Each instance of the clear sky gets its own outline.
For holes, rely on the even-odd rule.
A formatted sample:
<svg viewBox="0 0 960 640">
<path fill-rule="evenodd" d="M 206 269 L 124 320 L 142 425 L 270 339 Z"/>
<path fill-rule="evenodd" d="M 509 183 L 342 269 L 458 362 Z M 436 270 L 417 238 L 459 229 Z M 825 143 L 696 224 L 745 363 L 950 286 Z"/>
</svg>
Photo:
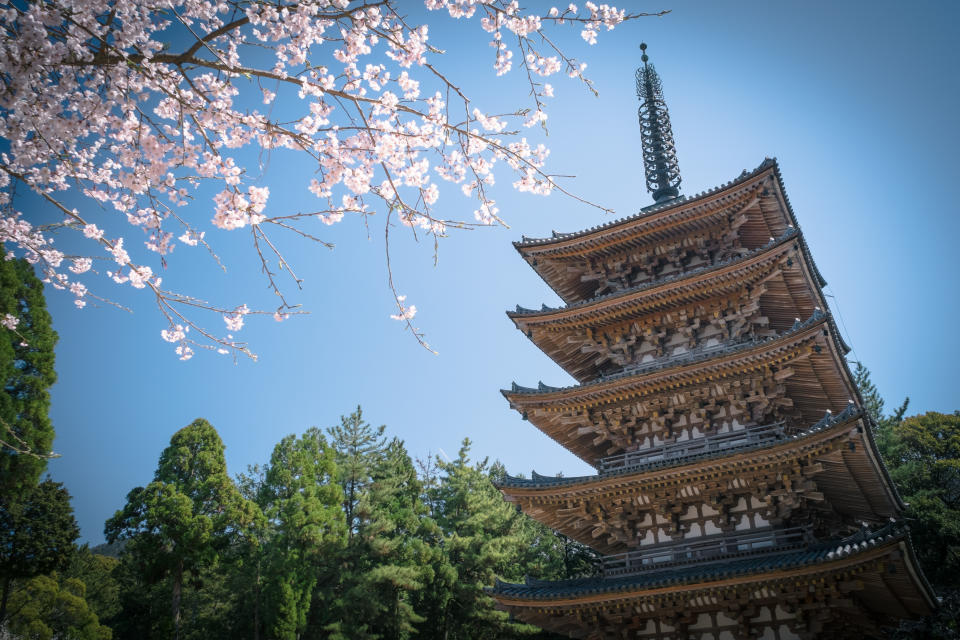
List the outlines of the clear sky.
<svg viewBox="0 0 960 640">
<path fill-rule="evenodd" d="M 622 26 L 588 49 L 573 30 L 568 40 L 601 93 L 597 99 L 571 81 L 557 78 L 549 116 L 550 169 L 578 177 L 566 182 L 574 192 L 629 216 L 652 202 L 643 185 L 633 76 L 643 40 L 664 82 L 686 196 L 720 185 L 774 155 L 780 162 L 788 194 L 828 288 L 832 309 L 855 358 L 864 361 L 889 406 L 911 397 L 911 412 L 960 410 L 956 378 L 960 223 L 957 208 L 959 130 L 956 117 L 960 55 L 953 41 L 960 11 L 957 2 L 664 2 L 628 2 L 631 10 L 673 9 L 671 14 Z M 417 243 L 398 228 L 391 240 L 399 288 L 420 311 L 416 322 L 440 355 L 428 354 L 394 320 L 384 260 L 382 220 L 345 221 L 329 229 L 334 251 L 290 241 L 290 256 L 306 283 L 297 300 L 313 313 L 278 325 L 271 320 L 251 321 L 242 333 L 261 357 L 258 363 L 203 354 L 181 363 L 158 335 L 164 325 L 147 297 L 105 290 L 133 308 L 133 315 L 104 307 L 75 310 L 68 296 L 48 294 L 59 340 L 52 412 L 61 458 L 50 464 L 51 474 L 71 490 L 84 541 L 100 542 L 104 520 L 123 504 L 127 491 L 151 480 L 159 454 L 175 431 L 202 415 L 218 429 L 225 443 L 231 474 L 266 459 L 281 437 L 314 426 L 329 426 L 361 404 L 369 420 L 405 440 L 412 455 L 455 454 L 465 436 L 473 441 L 473 456 L 499 458 L 512 473 L 581 474 L 591 470 L 510 410 L 497 390 L 518 383 L 568 384 L 573 381 L 515 329 L 503 312 L 515 306 L 559 305 L 559 300 L 517 255 L 510 241 L 589 227 L 613 218 L 555 193 L 548 198 L 513 193 L 504 173 L 495 196 L 510 227 L 453 233 L 440 244 L 437 268 L 430 242 Z M 431 27 L 431 43 L 449 52 L 434 63 L 459 80 L 484 112 L 525 103 L 520 74 L 497 79 L 492 72 L 492 52 L 477 24 Z M 200 254 L 179 247 L 164 280 L 222 301 L 271 303 L 248 246 L 226 232 L 213 231 L 209 236 L 233 268 L 225 275 Z M 296 168 L 277 156 L 265 171 L 274 206 L 310 207 Z M 448 217 L 470 217 L 474 204 L 451 192 L 440 200 Z M 413 19 L 422 14 L 410 0 Z"/>
</svg>

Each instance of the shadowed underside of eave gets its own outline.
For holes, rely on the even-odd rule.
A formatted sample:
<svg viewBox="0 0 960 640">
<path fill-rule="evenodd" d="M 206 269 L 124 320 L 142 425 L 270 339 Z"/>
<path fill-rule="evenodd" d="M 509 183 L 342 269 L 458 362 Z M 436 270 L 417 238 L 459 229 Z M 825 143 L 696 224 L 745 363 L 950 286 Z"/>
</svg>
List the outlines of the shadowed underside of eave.
<svg viewBox="0 0 960 640">
<path fill-rule="evenodd" d="M 687 364 L 635 374 L 625 374 L 595 382 L 562 389 L 527 390 L 519 387 L 502 392 L 512 407 L 544 433 L 594 467 L 600 458 L 622 453 L 626 450 L 598 437 L 591 429 L 592 421 L 591 412 L 613 409 L 626 412 L 649 412 L 648 404 L 667 403 L 689 394 L 689 402 L 699 402 L 694 396 L 707 396 L 722 384 L 739 384 L 738 380 L 750 375 L 774 377 L 790 374 L 784 381 L 785 393 L 793 407 L 798 428 L 813 424 L 828 410 L 838 414 L 859 397 L 827 320 L 823 317 L 803 328 L 774 339 L 727 354 Z"/>
<path fill-rule="evenodd" d="M 666 526 L 650 518 L 676 507 L 700 509 L 699 505 L 716 505 L 718 499 L 738 501 L 741 497 L 758 508 L 730 514 L 738 517 L 757 511 L 768 521 L 780 508 L 762 505 L 770 490 L 784 491 L 803 513 L 811 509 L 835 525 L 856 526 L 863 522 L 881 524 L 897 517 L 904 508 L 881 464 L 861 412 L 853 411 L 847 419 L 839 419 L 829 426 L 787 439 L 732 452 L 721 452 L 672 465 L 662 464 L 631 472 L 570 478 L 547 478 L 540 476 L 533 480 L 509 477 L 498 485 L 505 497 L 541 523 L 605 554 L 619 553 L 638 548 L 648 529 Z M 717 520 L 709 515 L 704 520 Z"/>
<path fill-rule="evenodd" d="M 826 304 L 815 278 L 813 269 L 800 249 L 799 232 L 789 232 L 784 238 L 731 263 L 708 268 L 681 277 L 558 309 L 508 312 L 510 318 L 544 353 L 580 382 L 586 382 L 615 370 L 616 366 L 596 352 L 592 343 L 629 341 L 634 345 L 644 333 L 665 324 L 674 324 L 686 318 L 700 318 L 702 326 L 748 300 L 756 300 L 768 330 L 780 333 L 790 328 L 797 318 L 808 318 L 817 309 L 826 309 Z"/>
<path fill-rule="evenodd" d="M 755 249 L 767 244 L 770 238 L 778 238 L 796 223 L 784 190 L 776 160 L 768 159 L 752 172 L 746 172 L 733 181 L 706 193 L 650 207 L 639 214 L 576 233 L 558 234 L 546 239 L 525 239 L 514 244 L 525 260 L 567 304 L 590 299 L 595 295 L 598 284 L 580 281 L 580 276 L 568 267 L 591 259 L 603 258 L 639 250 L 646 246 L 668 243 L 722 226 L 732 217 L 746 217 L 738 232 L 745 247 Z"/>
<path fill-rule="evenodd" d="M 774 556 L 608 580 L 594 579 L 518 584 L 498 583 L 491 593 L 501 607 L 522 621 L 575 638 L 593 639 L 606 638 L 608 629 L 627 634 L 608 637 L 651 638 L 683 637 L 702 638 L 700 634 L 728 630 L 731 637 L 760 636 L 770 616 L 761 614 L 764 606 L 784 621 L 793 633 L 811 633 L 819 638 L 839 638 L 879 636 L 883 625 L 896 624 L 899 619 L 929 615 L 936 607 L 935 595 L 921 575 L 905 533 L 877 537 L 853 548 L 813 549 Z"/>
</svg>

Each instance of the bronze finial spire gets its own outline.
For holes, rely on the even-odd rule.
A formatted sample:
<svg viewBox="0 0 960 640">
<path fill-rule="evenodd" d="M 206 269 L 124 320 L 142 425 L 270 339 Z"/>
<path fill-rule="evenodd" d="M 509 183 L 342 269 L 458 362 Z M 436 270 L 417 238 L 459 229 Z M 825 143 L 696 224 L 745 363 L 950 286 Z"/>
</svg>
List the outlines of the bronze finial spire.
<svg viewBox="0 0 960 640">
<path fill-rule="evenodd" d="M 641 102 L 638 112 L 641 131 L 643 157 L 647 189 L 652 193 L 654 200 L 658 203 L 677 197 L 681 180 L 668 112 L 663 97 L 661 81 L 653 65 L 648 63 L 649 59 L 645 52 L 648 45 L 641 43 L 640 48 L 643 52 L 641 59 L 644 66 L 636 70 L 636 85 L 638 97 Z"/>
</svg>

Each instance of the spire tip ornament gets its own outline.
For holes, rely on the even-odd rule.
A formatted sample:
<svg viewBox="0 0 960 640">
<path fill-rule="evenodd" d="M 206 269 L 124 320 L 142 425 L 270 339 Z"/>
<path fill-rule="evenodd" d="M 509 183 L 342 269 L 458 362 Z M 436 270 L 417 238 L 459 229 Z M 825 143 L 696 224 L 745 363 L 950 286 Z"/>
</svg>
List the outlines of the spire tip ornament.
<svg viewBox="0 0 960 640">
<path fill-rule="evenodd" d="M 649 59 L 646 53 L 647 43 L 641 43 L 643 67 L 636 69 L 636 86 L 638 98 L 641 102 L 638 113 L 641 130 L 643 157 L 647 190 L 652 193 L 655 202 L 660 203 L 678 196 L 681 180 L 668 112 L 663 96 L 661 81 L 653 65 L 648 63 Z"/>
</svg>

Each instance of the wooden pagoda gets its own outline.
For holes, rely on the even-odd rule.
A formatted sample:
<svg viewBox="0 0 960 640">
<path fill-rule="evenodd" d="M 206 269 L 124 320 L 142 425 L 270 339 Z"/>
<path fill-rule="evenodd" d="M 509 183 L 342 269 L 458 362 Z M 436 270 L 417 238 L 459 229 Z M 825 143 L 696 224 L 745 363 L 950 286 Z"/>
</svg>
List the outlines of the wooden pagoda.
<svg viewBox="0 0 960 640">
<path fill-rule="evenodd" d="M 679 196 L 680 177 L 659 79 L 645 54 L 637 78 L 647 184 L 657 202 L 637 215 L 583 231 L 515 243 L 521 256 L 567 304 L 561 308 L 523 309 L 507 314 L 521 331 L 581 384 L 567 388 L 514 386 L 503 392 L 511 406 L 536 427 L 598 470 L 592 476 L 507 478 L 499 486 L 506 498 L 534 518 L 603 554 L 599 577 L 555 582 L 497 583 L 490 593 L 516 618 L 571 637 L 595 640 L 650 639 L 705 640 L 880 637 L 885 626 L 931 613 L 937 603 L 919 568 L 899 515 L 904 508 L 877 452 L 859 394 L 845 360 L 846 348 L 827 310 L 819 275 L 789 204 L 777 163 L 771 159 L 723 186 L 690 198 Z"/>
</svg>

